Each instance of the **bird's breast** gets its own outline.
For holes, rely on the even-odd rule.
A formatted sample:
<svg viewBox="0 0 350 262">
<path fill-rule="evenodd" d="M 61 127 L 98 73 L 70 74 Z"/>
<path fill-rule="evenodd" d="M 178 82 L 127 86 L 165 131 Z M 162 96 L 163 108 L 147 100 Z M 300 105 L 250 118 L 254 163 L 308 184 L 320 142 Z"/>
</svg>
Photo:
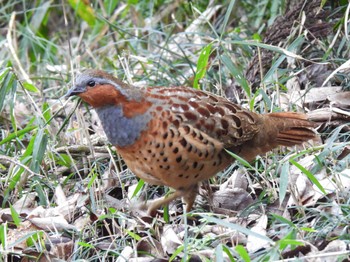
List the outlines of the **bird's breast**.
<svg viewBox="0 0 350 262">
<path fill-rule="evenodd" d="M 144 114 L 140 114 L 133 117 L 126 117 L 121 106 L 110 105 L 96 109 L 101 122 L 105 133 L 110 143 L 118 147 L 124 147 L 132 145 L 137 141 L 143 131 L 147 129 L 147 126 L 151 118 L 150 114 L 146 112 Z"/>
</svg>

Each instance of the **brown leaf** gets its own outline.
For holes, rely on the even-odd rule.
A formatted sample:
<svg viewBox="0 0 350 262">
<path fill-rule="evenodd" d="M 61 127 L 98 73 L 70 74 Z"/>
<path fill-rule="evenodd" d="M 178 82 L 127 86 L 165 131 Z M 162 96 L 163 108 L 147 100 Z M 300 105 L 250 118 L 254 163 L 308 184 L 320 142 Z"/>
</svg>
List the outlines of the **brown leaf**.
<svg viewBox="0 0 350 262">
<path fill-rule="evenodd" d="M 340 154 L 338 155 L 337 160 L 341 160 L 350 154 L 350 146 L 345 146 Z"/>
<path fill-rule="evenodd" d="M 239 188 L 233 188 L 235 189 L 226 188 L 228 189 L 220 190 L 218 191 L 213 194 L 213 207 L 216 208 L 222 208 L 231 210 L 238 211 L 242 210 L 253 203 L 254 202 L 250 194 L 243 189 Z"/>
<path fill-rule="evenodd" d="M 348 108 L 350 108 L 350 91 L 345 92 L 337 93 L 330 94 L 327 98 L 333 106 L 334 106 L 345 109 Z"/>
<path fill-rule="evenodd" d="M 54 231 L 72 230 L 76 230 L 76 227 L 72 225 L 68 224 L 68 222 L 61 216 L 56 216 L 54 217 L 48 217 L 40 218 L 36 217 L 30 218 L 28 220 L 37 227 L 43 229 L 43 230 Z"/>
<path fill-rule="evenodd" d="M 157 240 L 153 238 L 147 237 L 142 238 L 137 244 L 137 250 L 138 252 L 141 251 L 147 255 L 148 254 L 146 253 L 151 254 L 157 257 L 164 257 L 164 252 L 161 243 Z"/>
</svg>

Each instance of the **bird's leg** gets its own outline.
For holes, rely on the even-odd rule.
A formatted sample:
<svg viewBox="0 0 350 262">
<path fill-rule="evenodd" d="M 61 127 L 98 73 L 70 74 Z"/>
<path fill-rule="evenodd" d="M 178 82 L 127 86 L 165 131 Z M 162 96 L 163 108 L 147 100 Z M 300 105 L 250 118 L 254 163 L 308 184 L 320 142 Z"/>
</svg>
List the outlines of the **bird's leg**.
<svg viewBox="0 0 350 262">
<path fill-rule="evenodd" d="M 179 190 L 176 191 L 167 196 L 162 197 L 158 199 L 154 200 L 147 204 L 148 206 L 147 213 L 151 216 L 155 213 L 157 209 L 164 205 L 166 205 L 170 203 L 172 201 L 182 196 L 183 196 L 184 192 Z"/>
<path fill-rule="evenodd" d="M 196 197 L 198 193 L 198 184 L 195 184 L 186 191 L 184 193 L 183 198 L 183 202 L 186 203 L 186 213 L 189 213 L 191 210 L 195 201 Z"/>
<path fill-rule="evenodd" d="M 156 211 L 159 208 L 164 205 L 168 204 L 172 201 L 180 197 L 182 197 L 183 202 L 186 204 L 186 213 L 190 212 L 196 198 L 198 190 L 198 185 L 196 184 L 194 185 L 189 187 L 185 189 L 181 189 L 177 190 L 169 195 L 152 201 L 152 202 L 148 203 L 148 209 L 147 213 L 152 216 Z"/>
</svg>

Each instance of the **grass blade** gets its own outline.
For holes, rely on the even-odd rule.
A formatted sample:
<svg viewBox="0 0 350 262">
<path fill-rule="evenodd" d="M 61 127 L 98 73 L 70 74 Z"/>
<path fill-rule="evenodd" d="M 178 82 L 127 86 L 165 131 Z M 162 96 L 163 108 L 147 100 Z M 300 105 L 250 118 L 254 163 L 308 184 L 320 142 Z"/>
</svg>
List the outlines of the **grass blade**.
<svg viewBox="0 0 350 262">
<path fill-rule="evenodd" d="M 316 185 L 321 192 L 326 195 L 327 194 L 325 190 L 321 184 L 320 184 L 318 180 L 311 172 L 306 169 L 301 165 L 292 159 L 291 159 L 288 161 L 300 170 L 309 178 L 312 183 Z"/>
</svg>

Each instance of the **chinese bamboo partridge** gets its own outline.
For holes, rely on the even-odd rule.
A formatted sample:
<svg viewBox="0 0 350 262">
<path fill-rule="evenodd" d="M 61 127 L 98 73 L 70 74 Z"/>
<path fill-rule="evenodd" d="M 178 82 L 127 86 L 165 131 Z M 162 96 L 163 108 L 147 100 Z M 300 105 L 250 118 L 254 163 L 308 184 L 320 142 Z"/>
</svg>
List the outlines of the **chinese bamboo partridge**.
<svg viewBox="0 0 350 262">
<path fill-rule="evenodd" d="M 289 112 L 280 113 L 258 114 L 249 111 L 221 97 L 199 90 L 183 87 L 154 87 L 138 88 L 124 83 L 106 72 L 98 70 L 87 70 L 76 77 L 74 87 L 68 92 L 67 96 L 76 95 L 96 109 L 108 139 L 117 149 L 131 171 L 146 182 L 156 185 L 166 185 L 176 190 L 172 195 L 155 200 L 148 205 L 148 212 L 152 213 L 161 206 L 181 196 L 187 205 L 187 212 L 191 209 L 197 194 L 197 182 L 210 178 L 236 160 L 227 153 L 226 149 L 238 155 L 248 161 L 252 161 L 258 154 L 262 154 L 280 145 L 289 146 L 300 144 L 314 137 L 314 123 L 308 121 L 305 114 Z"/>
</svg>

